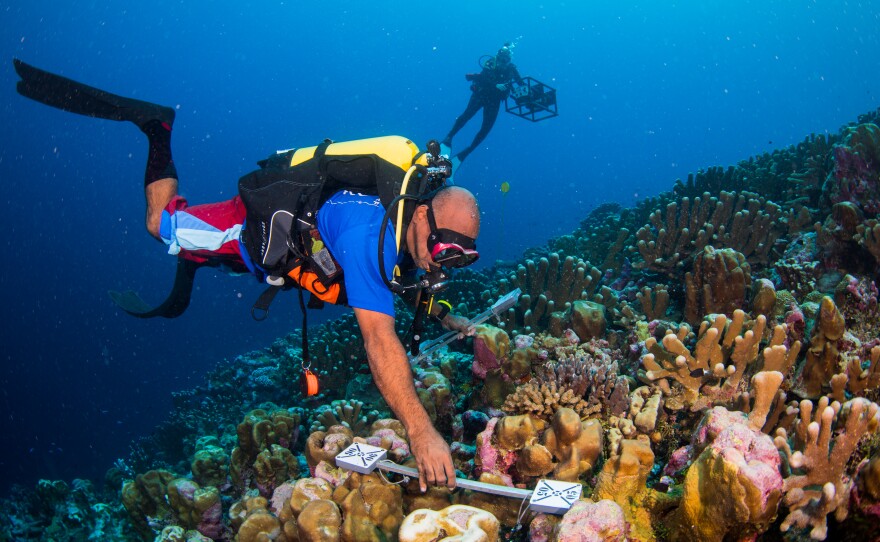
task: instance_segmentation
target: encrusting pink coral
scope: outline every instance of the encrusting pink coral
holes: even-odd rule
[[[575,503],[563,517],[558,527],[556,542],[627,542],[628,538],[629,526],[624,517],[623,511],[617,503],[609,500],[602,500],[596,503],[580,500]]]
[[[714,407],[703,417],[692,442],[692,451],[697,455],[685,476],[680,504],[673,514],[671,521],[675,540],[700,540],[720,542],[734,532],[738,536],[759,534],[768,528],[775,516],[782,495],[783,481],[779,472],[780,458],[770,437],[751,427],[746,414],[728,411],[722,407]]]

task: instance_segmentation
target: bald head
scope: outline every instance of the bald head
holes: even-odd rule
[[[480,224],[480,212],[474,195],[469,191],[461,187],[454,186],[441,190],[433,199],[431,205],[438,228],[451,230],[475,239],[478,235]]]

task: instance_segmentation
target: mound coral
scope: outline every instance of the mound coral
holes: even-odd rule
[[[400,542],[424,542],[464,540],[478,542],[494,542],[498,540],[499,522],[491,513],[472,507],[464,505],[454,505],[439,511],[427,510],[416,510],[406,517],[400,527],[399,536]]]

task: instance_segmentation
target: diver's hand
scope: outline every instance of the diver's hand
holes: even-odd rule
[[[506,84],[502,84],[498,83],[500,84],[496,84],[496,88],[500,91],[505,91],[507,90],[507,86]]]
[[[474,326],[470,324],[470,321],[465,317],[451,313],[448,313],[442,320],[441,325],[446,329],[452,331],[457,331],[460,333],[459,338],[463,338],[466,336],[473,336],[476,331]]]
[[[465,75],[466,80],[470,82],[470,81],[474,81],[477,77],[477,75],[473,73],[469,73]]]
[[[416,460],[419,473],[419,486],[422,493],[426,492],[429,485],[444,485],[450,489],[454,489],[456,485],[456,477],[449,446],[433,426],[428,425],[424,429],[410,434],[410,449]]]

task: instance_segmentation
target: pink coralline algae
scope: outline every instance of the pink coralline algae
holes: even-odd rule
[[[689,445],[674,451],[671,455],[663,471],[664,475],[674,476],[679,473],[680,473],[690,465],[692,458],[693,447]]]
[[[535,338],[530,335],[526,335],[522,334],[516,336],[514,340],[515,348],[518,349],[524,349],[530,347],[533,343]]]
[[[609,500],[603,500],[596,503],[581,500],[575,503],[563,517],[558,529],[557,542],[624,542],[628,540],[629,525],[625,519],[623,511],[617,503]]]
[[[224,531],[223,514],[221,503],[218,501],[205,510],[196,529],[202,534],[212,539],[218,539]]]
[[[781,492],[784,483],[779,471],[781,463],[779,453],[771,437],[751,428],[748,424],[748,418],[746,414],[736,411],[731,412],[722,407],[714,407],[704,417],[694,436],[693,443],[693,451],[696,455],[709,446],[730,461],[741,464],[740,470],[761,493],[761,502],[766,503],[769,496],[774,492]]]
[[[804,342],[806,331],[806,321],[804,313],[800,308],[793,304],[790,309],[785,315],[784,322],[787,327],[787,331],[790,343],[797,341]]]
[[[512,477],[507,473],[516,461],[516,452],[499,449],[493,441],[493,435],[499,418],[492,418],[488,423],[485,430],[479,434],[477,438],[476,463],[476,474],[488,473],[497,474],[504,480],[506,484],[512,486]]]
[[[473,374],[477,377],[484,380],[488,372],[492,370],[499,369],[501,365],[500,361],[492,350],[481,337],[474,338],[474,359],[472,367]]]
[[[282,510],[287,506],[291,496],[293,494],[295,483],[291,481],[287,481],[276,488],[271,495],[270,506],[271,510],[276,516],[281,514]]]
[[[334,466],[322,460],[314,469],[313,477],[316,478],[322,479],[328,482],[334,487],[338,487],[345,483],[350,476],[351,472]]]

